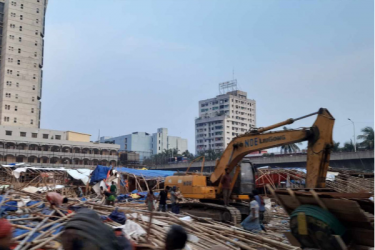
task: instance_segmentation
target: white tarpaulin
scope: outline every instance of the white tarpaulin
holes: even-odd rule
[[[67,173],[73,178],[79,180],[81,180],[85,185],[89,182],[90,178],[91,177],[89,177],[92,171],[93,170],[87,169],[66,169]]]
[[[55,168],[48,168],[30,167],[19,167],[14,170],[13,169],[13,174],[17,179],[19,178],[21,173],[24,172],[25,172],[29,169],[35,170],[39,170],[41,171],[46,170],[51,171],[49,170],[60,171],[65,171],[73,178],[77,180],[80,180],[86,185],[90,178],[90,173],[91,175],[92,170],[88,169],[75,169]],[[9,165],[9,166],[13,166],[14,167],[13,165]],[[23,165],[25,164],[21,164],[19,165]]]
[[[36,170],[45,170],[62,171],[66,171],[66,169],[62,168],[46,168],[30,167],[21,167],[20,169],[20,167],[13,170],[13,174],[17,179],[19,178],[21,173],[24,172],[25,172],[29,169]]]
[[[31,193],[37,193],[38,191],[43,193],[49,191],[52,191],[56,189],[60,189],[64,188],[64,185],[57,185],[55,187],[51,186],[48,186],[48,191],[47,188],[45,187],[41,187],[37,188],[39,187],[30,186],[23,188],[22,191],[23,191]]]

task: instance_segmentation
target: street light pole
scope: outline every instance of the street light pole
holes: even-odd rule
[[[356,144],[355,129],[355,124],[349,117],[348,120],[352,122],[353,126],[353,130],[354,144],[354,149],[356,153]]]

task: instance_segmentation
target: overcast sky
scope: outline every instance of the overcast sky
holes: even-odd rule
[[[317,111],[321,107],[328,108],[335,118],[334,140],[342,142],[349,141],[353,134],[353,128],[347,117],[356,122],[356,135],[362,127],[374,125],[374,4],[372,0],[350,1],[340,0],[322,1],[282,1],[218,0],[214,1],[172,0],[129,1],[111,0],[100,1],[90,0],[51,0],[47,9],[44,57],[44,69],[41,128],[70,130],[92,134],[92,140],[97,140],[99,128],[102,136],[117,136],[139,131],[154,133],[158,127],[167,127],[170,135],[187,138],[190,151],[194,152],[195,140],[194,120],[198,115],[198,101],[219,95],[218,83],[232,79],[233,68],[240,90],[247,91],[248,97],[257,101],[257,126],[264,126]],[[312,126],[314,117],[289,126],[294,128]]]

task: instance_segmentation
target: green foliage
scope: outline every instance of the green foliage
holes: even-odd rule
[[[287,154],[285,153],[295,153],[300,151],[300,149],[297,145],[297,144],[301,145],[302,143],[300,142],[296,144],[296,143],[289,144],[281,146],[281,151],[280,149],[281,153]],[[283,128],[284,130],[288,130],[288,128],[284,126]]]
[[[357,139],[362,140],[364,140],[358,144],[361,148],[370,149],[374,149],[374,131],[372,127],[366,126],[368,127],[363,128],[361,131],[363,134],[357,136]]]
[[[220,158],[223,152],[224,151],[218,150],[209,149],[209,150],[202,151],[198,152],[197,157],[202,156],[204,155],[205,157],[205,161],[212,161]]]
[[[340,152],[341,150],[340,146],[339,148],[340,142],[337,142],[333,141],[332,153],[333,152]]]

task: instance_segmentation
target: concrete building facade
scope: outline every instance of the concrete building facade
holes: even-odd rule
[[[3,24],[2,29],[0,79],[0,124],[8,126],[19,126],[35,128],[40,128],[41,103],[42,93],[44,36],[45,26],[45,16],[47,4],[47,0],[0,0],[0,12],[2,11],[1,19]]]
[[[256,126],[256,101],[247,98],[247,93],[243,91],[235,90],[217,96],[214,98],[199,101],[199,116],[195,121],[195,125],[196,153],[207,150],[223,151],[232,139],[241,134]]]
[[[119,145],[90,142],[90,135],[71,131],[60,131],[25,127],[7,126],[0,126],[0,163],[7,164],[17,162],[26,162],[32,165],[45,166],[65,166],[74,165],[79,166],[108,165],[117,166]]]
[[[150,157],[151,155],[160,153],[167,149],[177,149],[180,154],[188,149],[188,144],[187,140],[179,137],[173,136],[168,136],[168,128],[159,128],[156,133],[151,134],[143,132],[134,132],[131,134],[120,136],[115,137],[111,137],[105,136],[100,138],[100,143],[114,143],[120,145],[120,151],[130,151],[138,153],[140,156],[140,161],[142,161],[146,158]]]

